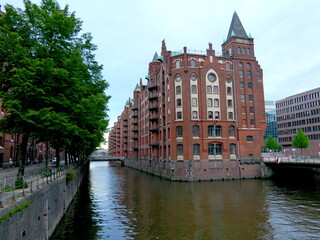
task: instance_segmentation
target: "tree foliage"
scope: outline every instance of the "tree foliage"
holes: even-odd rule
[[[2,70],[0,74],[0,94],[3,104],[8,113],[0,122],[0,131],[10,133],[17,133],[23,136],[22,149],[22,158],[21,167],[23,167],[26,156],[23,148],[27,147],[29,137],[39,142],[45,142],[59,151],[64,150],[76,156],[87,156],[98,146],[103,139],[103,134],[108,124],[106,111],[109,98],[105,93],[108,84],[102,77],[102,66],[96,62],[94,52],[97,48],[92,42],[92,36],[88,33],[80,35],[82,22],[76,18],[74,13],[70,13],[67,6],[62,9],[55,0],[43,0],[39,6],[28,0],[24,0],[25,10],[16,9],[11,5],[6,5],[6,14],[0,20],[0,63]]]
[[[308,138],[301,129],[298,129],[298,131],[294,137],[293,140],[292,145],[297,148],[300,148],[301,149],[301,153],[302,153],[302,149],[309,147],[309,140]]]
[[[265,147],[267,147],[267,148],[272,150],[276,150],[282,147],[281,146],[281,145],[278,144],[276,140],[276,139],[273,138],[273,137],[269,135],[267,139],[265,141]]]

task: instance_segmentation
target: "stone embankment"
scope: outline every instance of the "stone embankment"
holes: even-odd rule
[[[27,183],[17,190],[16,187],[17,182],[9,179],[6,180],[6,184],[1,186],[0,197],[0,239],[21,239],[26,240],[45,239],[49,239],[58,224],[64,215],[69,205],[73,199],[88,169],[88,163],[80,165],[73,165],[66,168],[55,169],[51,173],[46,172],[41,175],[32,175],[23,180]]]

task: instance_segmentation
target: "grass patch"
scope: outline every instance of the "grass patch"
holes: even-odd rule
[[[21,211],[27,207],[32,201],[28,201],[22,204],[23,205],[18,206],[14,209],[12,210],[6,215],[0,218],[0,223],[4,222],[7,219],[15,213],[19,211]]]

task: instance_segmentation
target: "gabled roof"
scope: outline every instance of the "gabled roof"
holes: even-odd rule
[[[234,12],[233,16],[229,30],[227,38],[228,41],[233,36],[241,38],[249,38],[238,16],[236,12]]]

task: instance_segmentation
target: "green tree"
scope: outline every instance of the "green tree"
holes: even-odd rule
[[[303,150],[303,149],[309,147],[309,140],[308,138],[301,129],[298,129],[298,131],[294,137],[292,143],[293,146],[297,148],[300,148],[301,150],[301,155]]]
[[[277,139],[275,139],[271,136],[269,135],[267,139],[265,141],[265,147],[269,149],[273,150],[273,151],[278,149],[281,148],[281,145],[278,144],[276,140]]]
[[[20,169],[19,174],[23,175],[27,152],[28,139],[32,138],[38,142],[44,142],[56,149],[58,166],[60,162],[59,151],[64,150],[77,156],[87,157],[100,143],[104,132],[108,124],[106,110],[109,97],[105,95],[105,91],[108,86],[107,82],[101,77],[102,66],[96,62],[94,52],[96,48],[89,33],[79,36],[82,22],[75,17],[75,13],[69,13],[68,6],[62,9],[55,0],[42,0],[40,6],[33,4],[28,0],[24,0],[25,10],[17,9],[10,5],[6,5],[6,14],[0,20],[0,64],[2,68],[0,72],[0,95],[3,102],[3,106],[9,113],[0,122],[0,130],[9,133],[17,133],[22,136]]]

